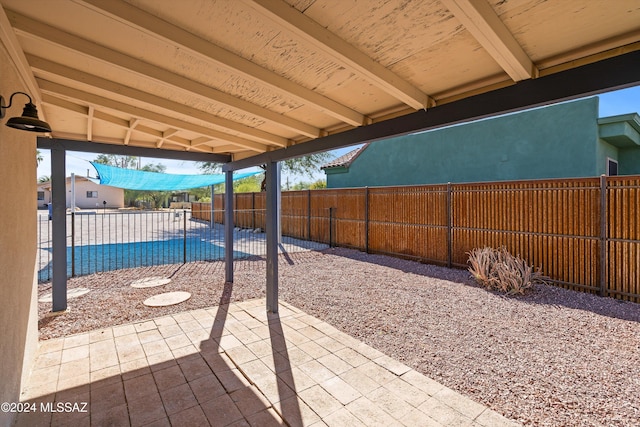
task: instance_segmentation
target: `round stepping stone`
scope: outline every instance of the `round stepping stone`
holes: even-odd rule
[[[144,301],[143,304],[153,307],[158,307],[174,305],[188,300],[192,295],[188,292],[176,291],[178,292],[170,292],[156,295],[149,298]]]
[[[90,292],[90,289],[86,288],[72,288],[67,290],[67,299],[77,298]],[[52,302],[52,293],[50,292],[45,294],[40,298],[37,300],[40,302]]]
[[[159,277],[146,277],[148,278],[138,279],[131,283],[132,288],[148,288],[160,286],[165,285],[171,282],[171,279],[167,278]]]

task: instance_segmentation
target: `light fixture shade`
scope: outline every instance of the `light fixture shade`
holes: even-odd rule
[[[22,117],[14,117],[8,120],[6,124],[9,127],[32,132],[51,132],[51,128],[49,124],[39,119],[37,109],[33,103],[30,102],[25,105]]]

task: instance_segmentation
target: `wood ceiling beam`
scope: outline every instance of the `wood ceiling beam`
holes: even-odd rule
[[[283,147],[290,145],[288,139],[207,113],[201,110],[173,101],[96,76],[34,55],[26,55],[32,68],[37,72],[58,76],[125,97],[168,110],[173,114],[177,113],[189,117],[195,118],[221,128],[237,132],[251,139],[261,143]]]
[[[201,38],[181,28],[127,3],[119,0],[83,0],[86,4],[102,13],[107,13],[125,24],[136,27],[155,37],[160,38],[167,42],[217,65],[240,75],[250,80],[254,80],[277,92],[284,93],[307,105],[313,106],[326,114],[353,126],[362,126],[365,121],[364,115],[318,93],[297,84],[292,81],[239,56],[211,42]]]
[[[233,153],[242,151],[244,150],[237,148],[239,147],[231,146],[216,146],[218,147],[213,147],[213,152],[216,153]]]
[[[93,120],[95,111],[95,107],[93,106],[89,106],[87,116],[87,139],[88,141],[92,141],[93,135]]]
[[[156,144],[156,148],[161,148],[164,142],[169,138],[177,134],[180,131],[177,129],[170,129],[168,130],[163,132],[161,137]]]
[[[538,77],[538,70],[529,57],[486,0],[440,0],[443,4],[463,25],[489,54],[514,81],[518,81]]]
[[[195,153],[191,152],[174,150],[158,149],[147,147],[131,146],[125,146],[120,143],[90,143],[82,140],[80,135],[75,135],[75,137],[66,138],[58,137],[53,138],[41,137],[37,137],[37,148],[42,149],[62,149],[68,151],[72,151],[105,154],[129,155],[131,156],[192,161],[224,163],[230,161],[231,156],[209,152]]]
[[[387,93],[415,109],[424,109],[435,105],[435,101],[422,91],[351,45],[285,2],[278,0],[243,0],[249,5],[285,29],[330,55],[342,64],[358,73]]]
[[[194,147],[207,144],[212,142],[214,141],[210,138],[204,137],[199,137],[195,139],[190,141],[190,145]]]
[[[115,126],[120,127],[128,131],[131,129],[131,122],[101,111],[96,111],[92,105],[88,108],[70,101],[58,98],[45,92],[42,95],[44,103],[71,111],[85,117],[91,110],[95,111],[92,114],[94,120],[100,120]],[[148,127],[140,125],[136,125],[136,131],[160,138],[164,133]],[[188,140],[172,135],[171,142],[182,146],[186,148],[191,148],[191,144]],[[107,141],[111,143],[116,143],[127,145],[132,141],[130,135],[128,140],[122,140],[114,138],[102,138],[103,142]],[[77,134],[73,138],[67,133],[62,133],[54,130],[52,133],[54,137],[58,137],[70,139],[81,139]],[[201,150],[199,151],[209,152],[209,150]]]
[[[6,12],[0,3],[0,43],[3,44],[16,70],[19,77],[24,83],[27,91],[31,97],[33,102],[37,107],[41,107],[41,94],[30,66],[23,50],[16,36]],[[39,108],[39,113],[42,120],[46,122],[46,116],[42,108]],[[1,94],[6,97],[11,96],[11,93]]]
[[[129,125],[126,132],[124,140],[124,145],[128,145],[133,131],[140,123],[140,119],[136,118],[132,119],[134,120],[129,121]]]
[[[212,142],[214,142],[211,138],[203,137],[199,137],[195,139],[190,141],[189,142],[189,146],[186,151],[190,151],[190,150]],[[208,146],[208,148],[212,149],[213,151],[213,147]],[[236,149],[238,149],[237,146]]]
[[[191,132],[236,145],[259,153],[267,151],[267,147],[262,144],[244,139],[207,128],[203,126],[187,123],[175,118],[116,101],[56,83],[41,79],[36,79],[42,91],[55,95],[70,98],[100,107],[122,112],[130,115]]]
[[[90,114],[92,119],[95,119],[95,114],[96,112],[93,106],[88,107],[71,101],[53,96],[47,93],[43,93],[42,96],[43,103],[61,108],[75,113],[84,117],[89,117]],[[52,131],[55,133],[55,130]]]
[[[551,104],[606,92],[640,85],[640,75],[637,71],[640,60],[640,50],[624,54],[535,79],[531,79],[499,89],[435,107],[426,112],[420,111],[314,140],[294,145],[286,149],[280,149],[238,160],[223,165],[223,171],[231,171],[272,162],[276,162],[311,154],[412,133],[435,129],[451,125]]]
[[[122,144],[122,139],[111,137],[97,136],[98,141],[86,142],[90,144],[93,143],[102,145],[106,144],[128,148],[139,148],[154,149],[153,142],[145,141],[140,141],[133,139],[131,140],[129,145]],[[83,141],[83,135],[67,132],[57,132],[55,138],[70,140]],[[213,154],[215,152],[209,147],[207,148],[202,148],[195,151],[204,154],[209,153]],[[186,144],[180,143],[176,141],[170,141],[180,147],[185,148],[181,152],[189,151],[189,146]],[[168,149],[160,150],[166,153],[172,152],[176,152],[176,150]]]
[[[44,23],[19,14],[13,11],[7,10],[7,15],[15,30],[26,37],[34,38],[53,43],[91,59],[100,61],[108,65],[116,66],[126,71],[134,73],[145,79],[150,79],[164,86],[182,91],[214,103],[222,104],[235,111],[240,111],[276,125],[312,138],[320,137],[320,129],[262,107],[174,73],[130,56],[73,35]]]

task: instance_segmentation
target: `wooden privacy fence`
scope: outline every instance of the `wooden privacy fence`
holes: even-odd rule
[[[592,178],[366,188],[282,192],[282,233],[288,236],[450,266],[465,267],[469,251],[479,246],[504,247],[541,269],[556,285],[571,289],[640,302],[640,176],[610,177]],[[265,193],[235,194],[235,225],[240,227],[264,228]],[[193,203],[193,216],[209,221],[210,204]],[[222,222],[223,195],[215,195],[216,222]]]

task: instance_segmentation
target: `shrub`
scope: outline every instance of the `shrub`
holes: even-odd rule
[[[496,290],[510,295],[517,294],[523,294],[537,283],[546,283],[546,279],[541,273],[539,269],[535,270],[522,259],[518,255],[517,257],[510,254],[504,246],[497,249],[486,247],[473,249],[469,254],[469,271],[477,282],[484,287],[491,290]]]

